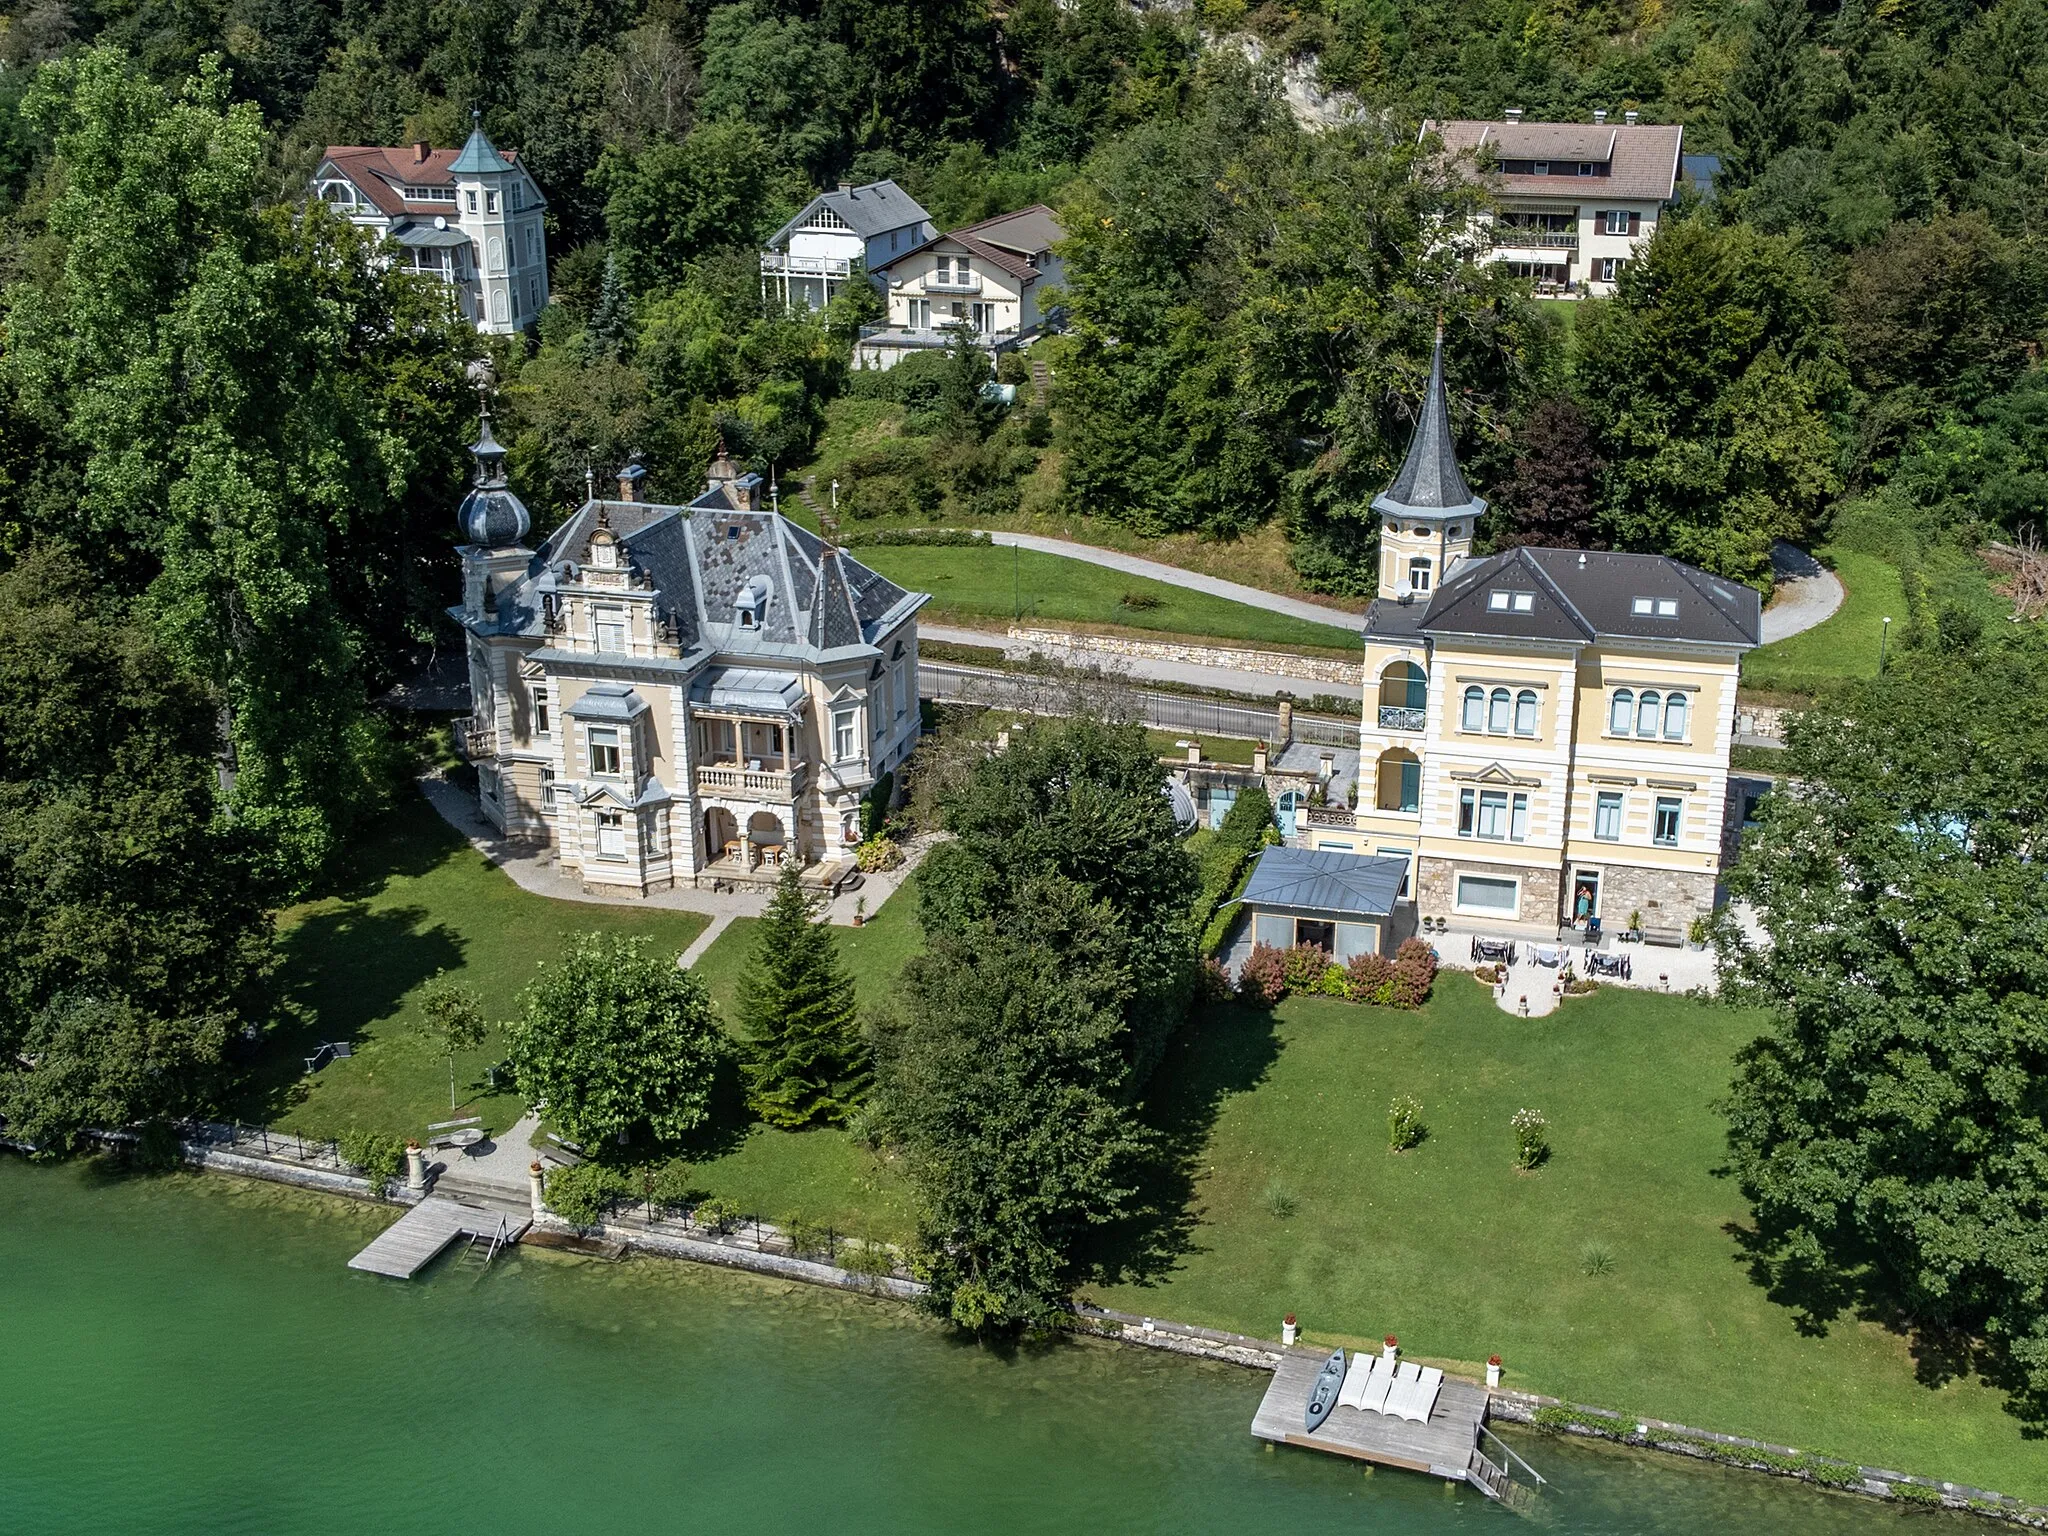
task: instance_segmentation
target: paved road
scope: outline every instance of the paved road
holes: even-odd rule
[[[1292,678],[1143,657],[1116,657],[1113,663],[1135,681],[1161,681],[1270,699],[1282,688],[1301,698],[1320,693],[1360,700],[1364,696],[1360,686]],[[919,624],[920,637],[951,644],[1001,649],[1018,660],[1029,654],[1029,646],[1008,641],[1006,633],[923,623]]]
[[[1079,560],[1316,623],[1334,625],[1357,637],[1362,628],[1363,615],[1190,571],[1161,562],[1077,542],[1037,535],[984,530],[995,545],[1020,548]]]
[[[1804,552],[1781,540],[1773,548],[1772,562],[1778,582],[1762,620],[1763,641],[1767,644],[1809,630],[1839,611],[1845,599],[1845,591],[1838,577]]]

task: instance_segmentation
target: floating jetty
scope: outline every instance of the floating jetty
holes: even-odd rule
[[[1479,1383],[1445,1376],[1426,1421],[1416,1422],[1339,1404],[1313,1433],[1305,1428],[1305,1408],[1326,1353],[1291,1351],[1281,1361],[1250,1428],[1254,1437],[1474,1485],[1489,1498],[1520,1509],[1533,1500],[1533,1488],[1513,1479],[1507,1462],[1518,1462],[1533,1485],[1542,1479],[1484,1428],[1489,1394]],[[1481,1440],[1492,1441],[1500,1460],[1486,1453]]]
[[[493,1209],[461,1204],[443,1197],[430,1197],[419,1202],[348,1262],[350,1268],[409,1280],[455,1242],[463,1239],[486,1267],[501,1247],[519,1239],[530,1225],[529,1219]]]

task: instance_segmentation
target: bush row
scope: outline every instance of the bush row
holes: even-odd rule
[[[1419,1008],[1431,992],[1438,964],[1433,949],[1421,939],[1405,940],[1391,960],[1376,953],[1360,954],[1339,965],[1318,945],[1297,945],[1284,950],[1265,944],[1256,945],[1231,986],[1231,996],[1252,1006],[1270,1008],[1291,993],[1337,997],[1353,1002],[1409,1009]],[[1229,981],[1221,966],[1215,966],[1209,988],[1213,996],[1218,989],[1217,976]]]

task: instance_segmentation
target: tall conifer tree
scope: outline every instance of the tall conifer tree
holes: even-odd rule
[[[786,1128],[840,1120],[867,1089],[871,1073],[869,1054],[857,1027],[853,981],[839,961],[834,936],[815,899],[802,888],[796,866],[787,864],[764,918],[754,954],[738,988],[738,1014],[751,1048],[745,1066],[753,1109],[767,1122]]]

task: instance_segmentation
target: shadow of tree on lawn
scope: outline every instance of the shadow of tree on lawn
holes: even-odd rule
[[[1216,1120],[1227,1101],[1262,1084],[1279,1053],[1277,1026],[1271,1012],[1230,1004],[1198,1005],[1171,1041],[1148,1089],[1143,1118],[1157,1138],[1155,1155],[1138,1169],[1134,1215],[1100,1228],[1087,1256],[1097,1282],[1108,1284],[1152,1284],[1163,1280],[1186,1256],[1198,1250],[1194,1236],[1202,1215],[1194,1203],[1196,1177]]]

